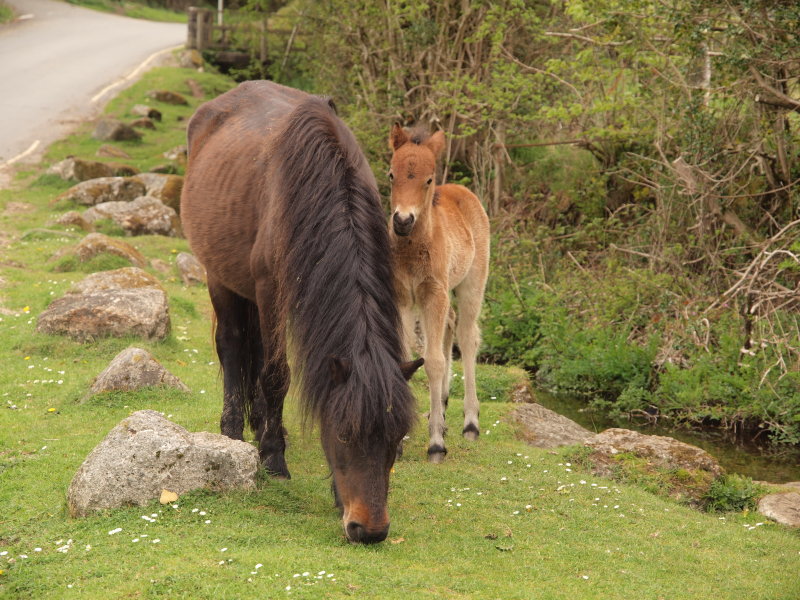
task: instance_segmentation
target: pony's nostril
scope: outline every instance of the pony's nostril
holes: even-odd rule
[[[410,232],[415,220],[413,213],[404,218],[399,213],[395,213],[393,217],[393,226],[396,233],[404,235],[408,234]]]
[[[368,531],[359,523],[351,520],[346,527],[346,533],[347,537],[351,542],[368,544],[381,542],[386,539],[389,529],[389,525],[388,524],[382,529],[374,531]]]

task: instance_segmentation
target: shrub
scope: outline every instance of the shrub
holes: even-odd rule
[[[708,512],[736,512],[755,509],[758,500],[767,491],[764,487],[754,482],[751,478],[732,474],[722,476],[714,481],[706,494],[702,499],[704,509]]]

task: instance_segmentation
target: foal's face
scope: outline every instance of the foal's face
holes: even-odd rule
[[[395,234],[401,236],[410,235],[416,222],[432,206],[435,189],[435,179],[436,159],[444,147],[444,134],[440,130],[423,142],[417,143],[396,123],[390,135],[390,146],[394,151],[389,172],[392,188],[391,193],[392,227]]]

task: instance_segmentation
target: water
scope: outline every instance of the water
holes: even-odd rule
[[[624,420],[615,421],[597,413],[585,409],[584,400],[574,397],[556,396],[537,389],[535,396],[537,402],[547,408],[565,416],[591,431],[599,432],[610,427],[619,427],[633,430],[644,434],[668,436],[701,448],[716,458],[727,473],[735,473],[750,477],[755,480],[783,483],[791,481],[800,481],[800,450],[785,456],[770,455],[754,444],[744,444],[732,442],[723,432],[675,430],[659,425],[654,426],[639,422]]]

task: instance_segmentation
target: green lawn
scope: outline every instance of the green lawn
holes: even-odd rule
[[[523,376],[518,370],[483,365],[479,369],[482,435],[476,444],[460,439],[461,402],[453,399],[448,415],[450,452],[444,465],[426,463],[425,376],[418,372],[412,383],[419,399],[420,421],[395,468],[390,495],[391,530],[387,542],[369,548],[346,543],[332,502],[329,474],[315,432],[301,433],[293,402],[288,403],[290,482],[262,479],[256,491],[221,494],[197,492],[182,496],[175,505],[126,508],[76,521],[65,514],[65,491],[80,463],[113,426],[134,410],[153,408],[191,431],[218,431],[221,384],[210,340],[210,308],[204,287],[184,287],[175,273],[164,275],[152,270],[169,293],[172,334],[162,343],[109,339],[87,344],[35,333],[36,316],[85,272],[55,272],[49,256],[80,237],[48,225],[55,233],[33,232],[70,207],[50,203],[66,186],[32,168],[17,180],[18,189],[0,192],[0,365],[0,598],[307,598],[646,599],[797,599],[800,595],[800,535],[752,514],[704,514],[629,486],[590,476],[568,462],[569,451],[537,450],[519,441],[508,418],[507,390]],[[191,388],[190,393],[160,390],[86,398],[91,381],[119,351],[132,344],[148,349]],[[192,107],[159,106],[165,120],[139,144],[121,144],[143,169],[164,161],[162,152],[183,142],[183,126],[199,100],[191,99]],[[111,113],[122,116],[151,89],[162,87],[189,94],[185,79],[197,78],[211,97],[231,84],[219,76],[175,69],[154,70],[109,106]],[[148,259],[174,260],[175,253],[189,249],[184,240],[148,236],[129,239]],[[88,138],[89,127],[52,148],[42,167],[71,153],[91,159],[101,143]],[[460,378],[455,378],[453,397],[461,397]]]

